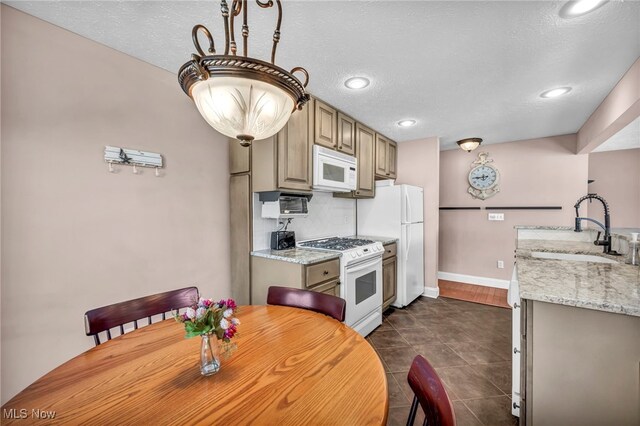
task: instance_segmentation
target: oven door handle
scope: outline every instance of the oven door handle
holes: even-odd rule
[[[354,265],[353,267],[347,266],[346,271],[348,273],[352,273],[361,271],[361,270],[369,268],[376,265],[381,260],[380,257],[376,257],[376,258],[370,261],[364,261],[361,263]]]

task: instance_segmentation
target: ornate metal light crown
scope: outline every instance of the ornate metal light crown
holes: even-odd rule
[[[193,99],[200,112],[208,123],[217,130],[226,135],[238,139],[243,146],[247,146],[255,139],[264,139],[278,132],[286,123],[293,112],[302,108],[309,99],[309,95],[305,91],[309,77],[307,71],[300,66],[287,71],[275,65],[276,50],[280,39],[280,30],[282,19],[282,5],[280,0],[275,0],[278,11],[276,27],[274,32],[270,63],[248,57],[248,45],[249,27],[247,23],[248,0],[233,0],[230,10],[226,0],[221,0],[221,11],[224,24],[225,42],[223,54],[217,54],[211,33],[203,24],[193,26],[192,37],[197,54],[192,54],[191,59],[180,68],[178,75],[179,82],[184,92]],[[242,55],[238,55],[235,34],[235,18],[243,13],[242,31],[243,45]],[[204,34],[209,42],[208,55],[203,50],[198,39],[199,32]],[[263,9],[273,7],[274,1],[270,0],[266,2],[256,0],[257,5]],[[294,76],[297,71],[304,75],[304,84]]]

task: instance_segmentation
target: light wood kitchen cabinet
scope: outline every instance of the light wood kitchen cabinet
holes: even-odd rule
[[[250,304],[250,270],[246,266],[250,261],[250,253],[252,249],[252,203],[250,166],[252,147],[242,147],[236,139],[229,139],[229,166],[231,174],[229,184],[230,223],[230,229],[234,230],[231,236],[230,243],[231,262],[230,267],[231,294],[238,304]]]
[[[251,261],[252,287],[252,304],[266,304],[268,288],[274,285],[315,291],[340,297],[339,266],[339,258],[307,265],[289,262],[275,259],[252,256]]]
[[[375,193],[374,167],[375,163],[375,133],[370,129],[359,123],[356,123],[356,141],[358,164],[358,186],[355,195],[360,198],[369,197],[374,197]]]
[[[314,143],[333,149],[338,147],[337,138],[338,140],[337,123],[338,125],[336,109],[315,98],[313,102],[315,106],[314,111]]]
[[[375,163],[375,177],[378,179],[395,179],[397,175],[397,144],[390,140],[379,134],[376,134],[376,146],[375,150],[376,154]]]
[[[396,299],[397,291],[397,243],[392,243],[390,244],[384,245],[383,266],[383,311],[387,309]]]
[[[375,196],[375,181],[374,177],[375,159],[375,132],[358,122],[356,122],[355,127],[356,157],[358,161],[357,166],[357,190],[345,193],[334,193],[334,197],[345,198],[371,198]]]
[[[640,378],[638,374],[640,355],[640,317],[621,313],[615,313],[526,299],[522,299],[519,304],[522,311],[520,328],[521,338],[520,347],[514,347],[514,352],[520,353],[520,425],[535,425],[586,424],[601,425],[640,425]]]
[[[354,155],[356,150],[355,139],[355,120],[348,116],[338,111],[337,118],[337,150],[349,155]]]
[[[280,190],[298,192],[310,192],[312,188],[312,151],[313,143],[312,108],[308,104],[300,111],[294,112],[285,127],[273,137],[252,143],[251,167],[252,175],[253,192],[273,191]]]

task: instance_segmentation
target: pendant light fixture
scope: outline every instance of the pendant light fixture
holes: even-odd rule
[[[470,152],[476,149],[482,143],[483,139],[479,138],[467,138],[457,141],[457,143],[460,148],[468,152]]]
[[[280,36],[282,13],[281,0],[263,2],[256,0],[257,5],[262,9],[277,6],[278,16],[274,33],[270,63],[247,56],[249,29],[247,22],[248,0],[233,0],[230,10],[226,0],[221,0],[221,6],[225,37],[224,54],[217,54],[212,35],[204,25],[198,24],[193,27],[192,38],[197,54],[192,54],[192,59],[181,67],[178,74],[178,80],[184,92],[192,98],[204,119],[215,129],[226,136],[238,139],[243,146],[249,146],[253,140],[265,139],[275,134],[284,127],[293,112],[301,109],[310,98],[305,90],[309,77],[307,71],[300,66],[288,71],[275,65],[275,55]],[[242,55],[238,53],[235,37],[235,18],[241,13],[243,14],[241,35],[243,39]],[[206,55],[198,40],[199,32],[206,36],[209,45]],[[297,71],[304,75],[304,83],[294,76]]]

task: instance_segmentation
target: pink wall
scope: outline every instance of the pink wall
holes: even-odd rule
[[[229,262],[228,161],[227,140],[208,126],[179,87],[175,75],[2,5],[1,27],[2,49],[2,130],[2,270],[1,343],[2,403],[55,366],[93,346],[92,339],[84,334],[83,313],[91,308],[183,286],[197,285],[203,294],[214,297],[229,297]],[[109,174],[102,158],[105,144],[161,152],[167,164],[158,178],[148,168],[133,176],[131,168],[115,166],[119,173]]]
[[[432,289],[426,291],[432,296],[438,295],[432,290],[437,287],[438,255],[438,241],[439,213],[438,209],[439,191],[439,164],[440,160],[439,141],[437,137],[398,143],[398,172],[397,183],[419,186],[424,188],[424,212],[425,286]]]
[[[640,149],[623,150],[593,153],[589,154],[589,160],[588,177],[596,181],[589,185],[589,192],[594,192],[604,197],[609,204],[611,212],[611,227],[627,227],[640,228]],[[589,217],[602,221],[605,219],[600,203],[590,205],[588,211]]]
[[[578,133],[578,139],[577,152],[581,154],[588,153],[608,139],[640,115],[640,59],[639,57],[600,105],[583,125]]]
[[[562,210],[535,211],[511,210],[497,211],[505,214],[505,221],[487,221],[487,210],[473,211],[440,211],[439,271],[457,274],[508,280],[512,270],[516,234],[514,225],[561,225],[572,226],[574,214],[573,206],[576,200],[587,192],[588,155],[575,155],[576,135],[560,136],[483,146],[470,154],[459,149],[440,152],[440,207],[482,206],[562,206]],[[500,174],[500,193],[484,201],[474,199],[467,193],[468,185],[467,176],[479,152],[488,152]],[[504,260],[505,269],[497,269],[497,260]]]

